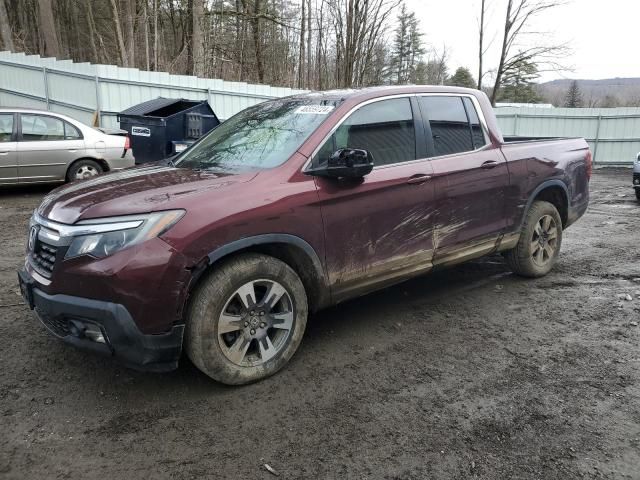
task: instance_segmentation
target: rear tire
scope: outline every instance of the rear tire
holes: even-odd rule
[[[640,201],[640,188],[636,188],[635,190],[635,194],[638,201]]]
[[[193,294],[187,314],[185,336],[185,350],[192,362],[203,372],[215,380],[230,385],[246,384],[263,379],[279,371],[292,357],[300,345],[306,326],[308,309],[306,292],[300,279],[293,269],[283,262],[270,256],[250,253],[237,256],[218,266],[202,281]]]
[[[103,173],[103,168],[96,161],[87,159],[75,161],[68,169],[66,178],[68,182],[76,181],[94,177]]]
[[[505,257],[512,271],[518,275],[525,277],[534,278],[546,275],[555,265],[562,244],[562,223],[561,218],[555,206],[547,201],[534,201],[526,215],[518,243],[515,248],[506,252]]]

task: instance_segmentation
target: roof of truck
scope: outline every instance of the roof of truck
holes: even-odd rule
[[[378,97],[398,94],[433,93],[444,93],[465,94],[478,95],[479,91],[472,89],[459,87],[445,86],[421,85],[405,85],[403,86],[383,86],[369,87],[358,89],[343,89],[320,91],[315,91],[294,95],[293,98],[316,98],[340,100],[344,100],[357,97],[374,98]]]

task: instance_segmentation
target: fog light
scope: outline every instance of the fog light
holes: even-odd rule
[[[91,323],[87,323],[74,319],[69,321],[69,328],[71,335],[80,338],[85,338],[91,341],[99,343],[106,343],[103,333],[99,326],[95,324]]]
[[[106,343],[104,336],[101,330],[97,325],[87,324],[87,327],[84,333],[87,339],[99,343]]]

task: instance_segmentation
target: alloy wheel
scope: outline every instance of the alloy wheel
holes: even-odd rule
[[[536,224],[531,242],[531,255],[534,263],[540,267],[544,266],[553,259],[557,249],[558,229],[555,219],[550,215],[544,215]]]
[[[273,358],[284,349],[294,325],[294,309],[291,295],[279,282],[267,279],[260,279],[245,283],[233,293],[227,301],[218,319],[218,342],[225,357],[235,365],[250,367],[263,364]]]

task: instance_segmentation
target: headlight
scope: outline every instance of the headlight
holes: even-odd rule
[[[161,235],[177,222],[185,214],[184,210],[172,210],[143,215],[127,216],[87,220],[76,224],[78,228],[85,227],[88,234],[77,236],[73,239],[67,251],[65,258],[71,258],[83,255],[90,255],[97,258],[103,258],[123,249]]]

